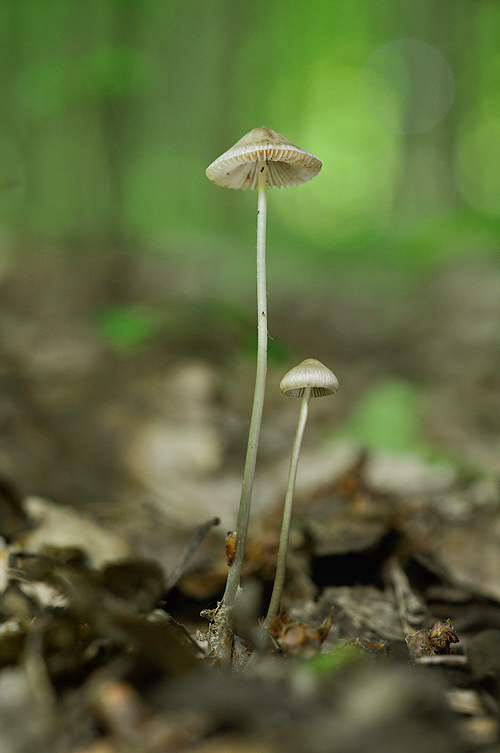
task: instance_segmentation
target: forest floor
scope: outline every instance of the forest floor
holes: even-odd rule
[[[228,753],[319,753],[500,751],[500,295],[500,264],[493,258],[456,261],[409,280],[375,280],[367,296],[365,279],[298,302],[284,295],[271,306],[273,339],[260,456],[237,625],[234,671],[216,665],[207,650],[205,609],[213,609],[222,595],[227,569],[223,538],[234,525],[253,384],[252,346],[246,342],[247,308],[186,296],[163,260],[115,255],[86,260],[46,252],[30,263],[4,269],[0,295],[0,536],[0,748],[3,753],[111,753],[185,751]],[[274,572],[289,453],[299,405],[279,395],[278,381],[289,367],[308,356],[322,359],[339,376],[339,394],[313,403],[299,470],[283,612],[273,627],[273,646],[262,646],[258,625],[267,608]],[[373,386],[388,384],[410,401],[391,403],[410,415],[410,403],[419,415],[420,434],[397,421],[379,428],[400,441],[390,448],[362,439],[358,409]],[[380,390],[371,399],[388,399]]]

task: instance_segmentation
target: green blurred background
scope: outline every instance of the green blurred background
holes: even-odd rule
[[[285,265],[288,279],[300,279],[326,258],[351,259],[355,255],[403,264],[427,263],[453,253],[498,247],[500,204],[500,8],[496,2],[461,0],[423,0],[418,3],[375,0],[239,2],[235,0],[134,0],[0,0],[0,167],[1,219],[9,232],[37,238],[127,242],[139,248],[149,245],[211,270],[213,266],[237,287],[252,264],[252,254],[242,250],[253,243],[255,197],[215,188],[204,177],[205,166],[255,125],[267,125],[321,158],[325,166],[316,180],[301,188],[277,192],[271,199],[269,223],[270,271],[276,278]]]

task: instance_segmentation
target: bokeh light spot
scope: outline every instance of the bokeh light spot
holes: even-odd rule
[[[446,115],[452,104],[454,92],[454,75],[442,54],[433,46],[418,40],[406,39],[398,39],[380,47],[367,59],[361,71],[359,81],[359,92],[362,103],[369,115],[388,131],[399,134],[413,134],[425,132],[439,123]]]

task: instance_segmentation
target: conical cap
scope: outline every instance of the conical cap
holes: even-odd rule
[[[284,395],[294,397],[301,397],[306,387],[311,388],[311,397],[318,397],[333,394],[338,390],[338,382],[337,378],[332,371],[319,361],[313,358],[309,358],[292,368],[283,378],[280,383],[280,390]]]
[[[306,182],[314,177],[321,168],[321,161],[310,153],[292,144],[277,132],[265,127],[258,127],[246,134],[230,149],[213,162],[206,170],[207,177],[216,184],[235,189],[252,189],[257,187],[257,178],[258,162],[268,162],[268,187],[285,187]]]

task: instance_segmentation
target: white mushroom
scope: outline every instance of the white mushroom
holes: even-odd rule
[[[321,168],[321,161],[310,153],[292,144],[279,134],[271,129],[260,127],[254,129],[241,138],[237,143],[212,163],[206,170],[207,177],[216,184],[235,189],[253,189],[258,187],[259,163],[268,163],[268,187],[286,187],[306,182],[314,177]]]
[[[318,397],[333,394],[338,390],[338,381],[336,375],[318,360],[309,358],[305,360],[290,370],[281,380],[280,389],[284,395],[302,399],[297,429],[293,443],[280,537],[275,578],[271,599],[264,626],[269,627],[278,614],[285,580],[287,553],[291,519],[292,506],[300,449],[308,414],[309,401],[311,397]]]
[[[305,360],[298,365],[292,368],[283,378],[280,383],[280,390],[285,396],[296,397],[302,397],[307,389],[310,389],[310,397],[318,397],[333,394],[338,390],[338,380],[331,370],[326,367],[318,360],[310,358]]]
[[[206,170],[207,177],[216,184],[230,188],[243,189],[258,188],[257,237],[257,294],[258,336],[256,382],[240,503],[236,528],[236,549],[234,561],[229,570],[223,602],[229,608],[234,604],[241,576],[241,569],[249,517],[258,445],[264,400],[267,365],[267,338],[266,243],[267,187],[284,187],[303,183],[314,177],[321,168],[321,162],[313,155],[292,144],[271,129],[260,127],[254,129],[241,138],[234,146],[219,157]]]

